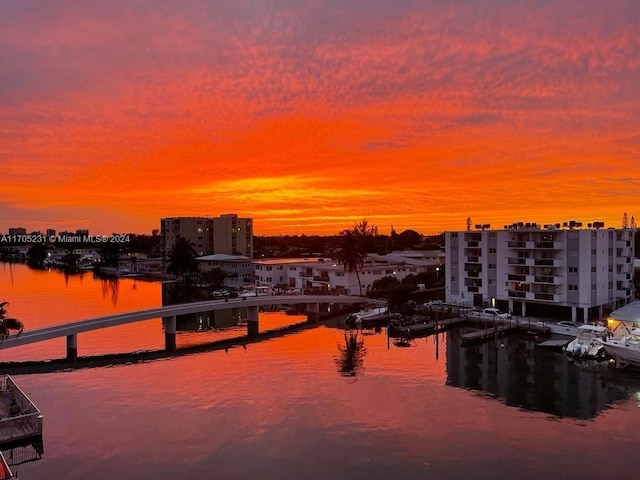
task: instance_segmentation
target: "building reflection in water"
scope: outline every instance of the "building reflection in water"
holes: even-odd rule
[[[512,336],[498,339],[498,349],[493,341],[467,346],[462,346],[460,330],[453,330],[447,333],[446,351],[447,371],[447,385],[483,392],[492,397],[501,399],[508,405],[547,413],[561,417],[570,417],[580,419],[591,419],[614,403],[626,399],[640,391],[640,378],[624,377],[606,363],[573,363],[564,354],[539,348],[531,338]]]
[[[176,330],[180,332],[200,332],[221,329],[239,325],[246,316],[246,308],[234,308],[219,310],[214,310],[176,316]],[[185,286],[178,283],[167,283],[162,285],[162,306],[211,300],[210,289],[191,286]]]

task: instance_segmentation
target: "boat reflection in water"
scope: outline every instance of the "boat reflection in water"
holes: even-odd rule
[[[447,385],[483,392],[489,396],[503,400],[507,405],[519,407],[528,410],[545,412],[556,416],[590,420],[615,403],[626,399],[640,391],[640,375],[633,376],[616,371],[606,362],[585,361],[581,363],[568,361],[565,355],[536,347],[535,341],[529,337],[513,336],[499,339],[497,346],[493,341],[463,347],[460,331],[453,330],[447,333],[446,351],[447,373]]]

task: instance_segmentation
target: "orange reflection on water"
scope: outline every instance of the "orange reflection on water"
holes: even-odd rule
[[[35,270],[21,264],[5,264],[0,265],[0,298],[8,303],[8,315],[19,319],[24,323],[26,331],[64,323],[161,306],[161,283],[130,279],[115,279],[103,280],[94,278],[92,272],[66,275],[56,270]],[[84,333],[78,336],[79,355],[113,353],[162,348],[164,341],[160,318],[143,322]],[[37,360],[63,357],[66,353],[65,339],[63,338],[0,351],[0,361]]]

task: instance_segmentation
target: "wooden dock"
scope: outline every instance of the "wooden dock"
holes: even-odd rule
[[[425,322],[400,325],[389,325],[389,335],[392,337],[412,337],[425,336],[465,322],[466,319],[458,317],[453,317],[435,321],[429,321]]]
[[[471,332],[465,333],[461,337],[463,343],[470,343],[480,341],[502,335],[510,331],[516,330],[515,325],[511,326],[505,325],[497,325],[499,326],[482,329]]]

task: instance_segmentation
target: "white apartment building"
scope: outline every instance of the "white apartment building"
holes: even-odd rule
[[[254,282],[254,270],[251,258],[243,255],[213,254],[196,258],[199,272],[209,272],[217,268],[225,272],[228,276],[225,280],[224,285],[239,288],[246,284]]]
[[[634,299],[633,285],[634,245],[632,229],[604,228],[604,222],[595,222],[582,229],[582,222],[573,222],[541,226],[535,223],[515,223],[500,230],[491,230],[488,225],[478,225],[475,230],[445,232],[445,301],[478,306],[490,305],[521,315],[543,316],[550,312],[568,317],[569,312],[574,321],[580,318],[586,323],[590,317],[601,319],[604,305],[614,309]]]
[[[240,218],[235,214],[226,214],[219,217],[174,217],[161,219],[161,249],[163,258],[167,258],[177,239],[181,237],[189,239],[194,245],[196,251],[199,256],[215,254],[242,255],[252,258],[253,254],[253,223],[251,218]]]
[[[352,295],[360,295],[360,288],[357,273],[345,271],[343,265],[331,259],[326,258],[288,259],[275,258],[271,259],[254,260],[255,279],[257,284],[273,286],[279,285],[294,289],[319,289],[328,292]],[[389,256],[372,254],[366,257],[363,266],[358,271],[363,295],[368,292],[375,281],[387,276],[395,277],[399,281],[412,274],[424,273],[438,265],[435,261],[428,261],[397,255]]]

